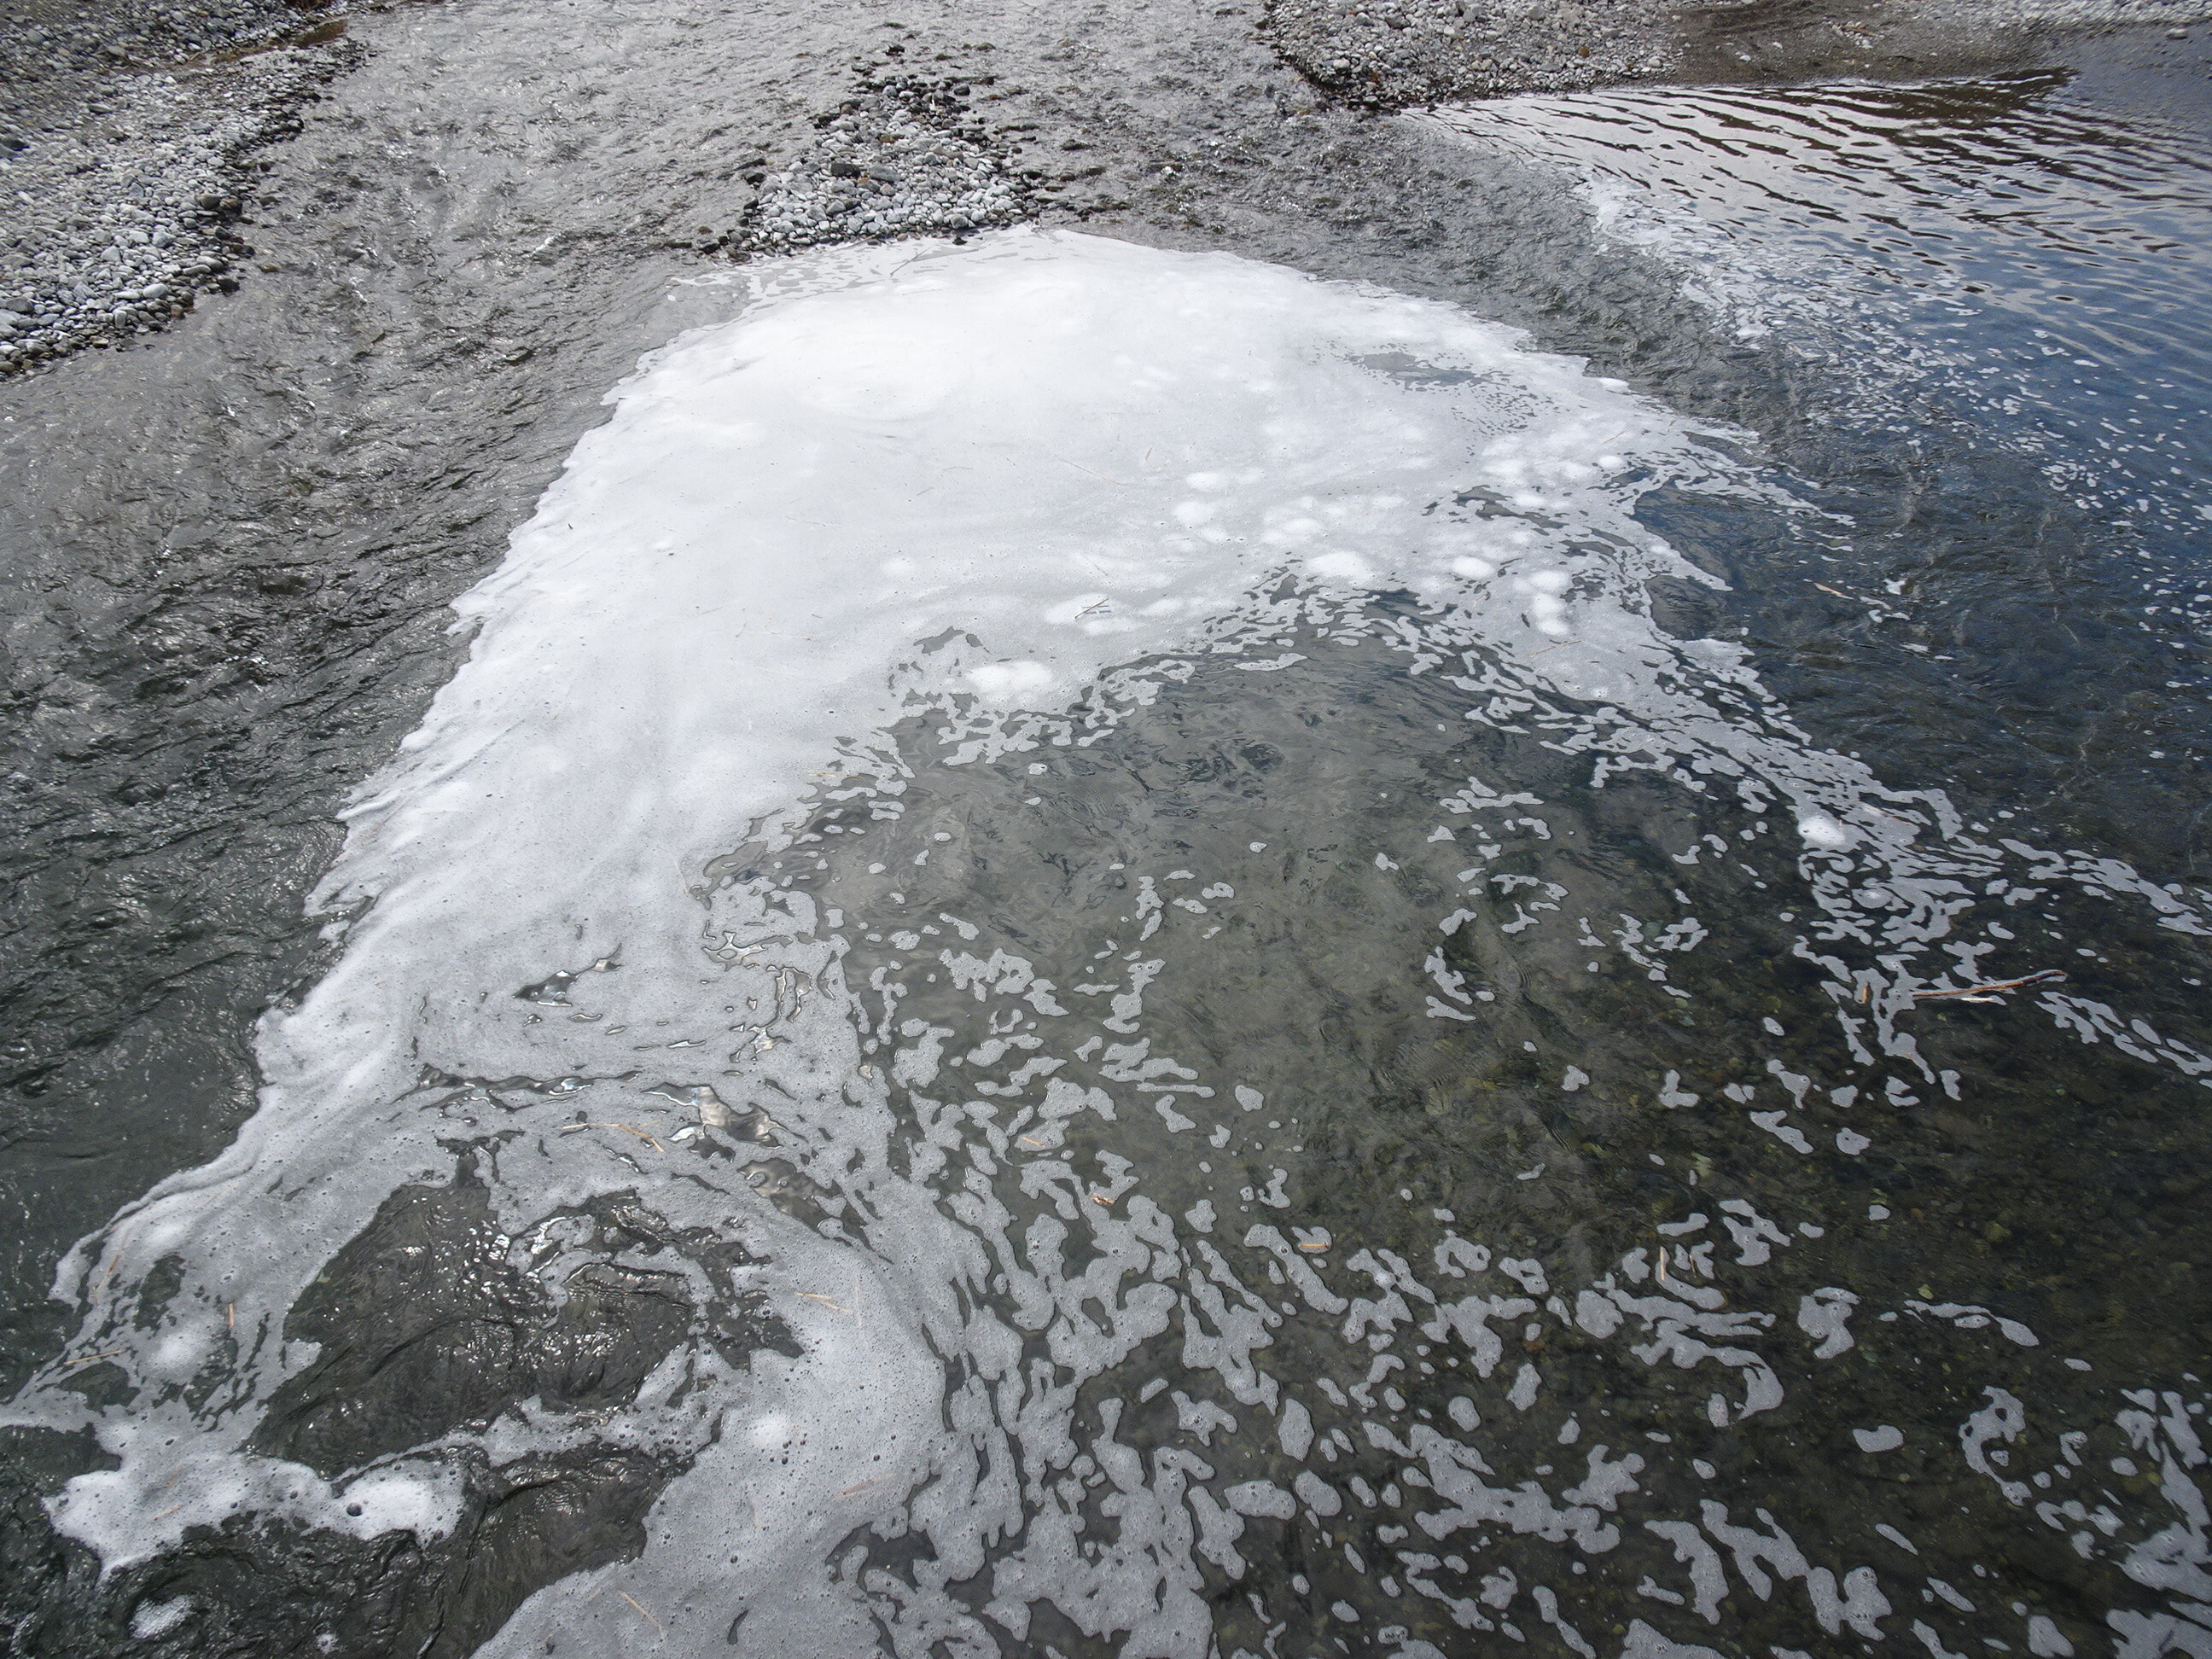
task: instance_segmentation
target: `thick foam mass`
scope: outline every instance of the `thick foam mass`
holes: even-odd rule
[[[1497,609],[1541,634],[1563,633],[1570,532],[1656,550],[1627,515],[1656,471],[1685,477],[1709,470],[1677,421],[1565,361],[1522,352],[1511,333],[1435,303],[1334,286],[1227,256],[1171,255],[1090,238],[1012,234],[969,250],[886,256],[871,280],[781,298],[670,348],[616,395],[613,418],[582,442],[499,573],[461,603],[477,643],[391,775],[353,813],[353,833],[325,897],[376,899],[319,1011],[334,1017],[354,976],[408,974],[433,950],[445,981],[507,989],[564,963],[653,951],[672,883],[805,791],[837,738],[886,724],[911,688],[893,673],[925,641],[964,633],[963,685],[989,704],[1041,707],[1067,698],[1108,664],[1176,643],[1235,608],[1267,574],[1468,595],[1468,560],[1506,568]],[[1447,523],[1431,507],[1468,494],[1508,509],[1495,523]],[[482,1022],[467,1007],[457,1042],[479,1043]],[[311,1016],[314,1049],[338,1051]]]

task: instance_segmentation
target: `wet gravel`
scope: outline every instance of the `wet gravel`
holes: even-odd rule
[[[1308,78],[1334,96],[1364,105],[1398,107],[1456,96],[1487,96],[1522,90],[1565,90],[1658,76],[1674,68],[1682,56],[1678,31],[1669,14],[1637,0],[1565,0],[1555,5],[1468,3],[1468,0],[1380,0],[1379,3],[1340,4],[1338,0],[1276,0],[1267,11],[1269,38]]]
[[[914,71],[903,66],[906,47],[895,44],[858,66],[854,93],[815,122],[818,134],[778,172],[756,177],[763,192],[747,211],[743,227],[722,240],[736,251],[775,252],[828,242],[916,234],[957,234],[1012,222],[1030,211],[1035,197],[1012,173],[1006,135],[992,132],[972,112],[975,88],[992,82]]]
[[[93,5],[79,0],[11,0],[0,23],[0,100],[13,107],[59,94],[67,95],[82,76],[272,44],[298,34],[306,18],[334,16],[336,9],[287,0],[106,0]]]
[[[299,131],[299,109],[360,55],[357,47],[339,42],[265,49],[234,61],[118,76],[109,84],[48,100],[7,121],[0,191],[15,197],[5,246],[0,246],[0,373],[25,370],[82,348],[156,328],[181,318],[204,293],[235,289],[237,265],[253,253],[238,223],[258,199],[262,151]]]
[[[1755,82],[1855,76],[1912,77],[2025,62],[2067,31],[2152,23],[2185,25],[2212,15],[2212,9],[2192,0],[1828,0],[1827,3],[1770,4],[1766,0],[1723,0],[1712,4],[1652,4],[1650,0],[1269,0],[1264,32],[1285,58],[1330,96],[1362,107],[1396,109],[1450,100],[1571,90],[1643,81]]]
[[[236,223],[254,205],[268,148],[299,131],[299,109],[361,54],[343,40],[345,4],[283,0],[112,0],[91,6],[52,0],[15,0],[0,16],[0,376],[176,322],[205,293],[234,288],[240,263],[252,253]]]

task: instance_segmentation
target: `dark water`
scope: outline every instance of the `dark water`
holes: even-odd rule
[[[1534,473],[1528,499],[1479,469],[1357,546],[1382,576],[1263,558],[1230,598],[1023,714],[988,696],[998,592],[914,656],[882,728],[837,728],[804,799],[728,828],[686,787],[716,774],[706,726],[662,752],[661,722],[816,717],[761,673],[831,673],[832,649],[732,645],[726,703],[660,669],[707,648],[647,575],[586,605],[574,709],[496,726],[634,779],[507,793],[481,830],[434,829],[380,854],[378,812],[357,817],[354,873],[387,872],[332,981],[262,1030],[263,1113],[227,1159],[93,1240],[15,1412],[17,1641],[27,1651],[455,1652],[496,1652],[1747,1653],[2212,1651],[2204,1498],[2204,828],[2203,82],[2165,48],[1980,84],[1569,98],[1270,143],[1395,228],[1366,246],[1273,183],[1233,174],[1115,229],[1445,298],[1659,395],[1621,472]],[[1545,428],[1570,397],[1534,359],[1408,346],[1352,363],[1382,389]],[[706,849],[617,902],[626,853],[589,837],[600,798],[639,802],[638,847],[680,805]],[[741,287],[629,309],[632,349],[739,310]],[[1488,574],[1386,565],[1412,521],[1472,538]],[[1346,397],[1340,491],[1378,488],[1366,403]],[[1073,464],[1117,490],[1150,463],[1135,429]],[[770,578],[736,567],[764,633],[811,625]],[[523,520],[551,437],[499,459]],[[437,927],[404,932],[422,881],[471,900]],[[537,577],[483,601],[489,627],[532,614]],[[131,1561],[105,1580],[41,1516]],[[1071,377],[1071,432],[1120,395]],[[439,786],[403,765],[386,782],[401,813]],[[944,426],[921,416],[892,438],[940,454]],[[603,646],[641,619],[659,654]]]

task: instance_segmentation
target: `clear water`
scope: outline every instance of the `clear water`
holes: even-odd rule
[[[1560,98],[1432,118],[1475,143],[1569,169],[1608,236],[1660,261],[1734,330],[1832,368],[1826,461],[1678,411],[1453,306],[1237,258],[1032,232],[763,267],[741,313],[648,358],[462,611],[474,645],[398,760],[361,793],[321,899],[343,942],[337,968],[260,1029],[260,1109],[222,1159],[163,1183],[64,1264],[82,1331],[9,1409],[15,1421],[93,1429],[113,1462],[55,1497],[56,1525],[126,1571],[228,1525],[436,1540],[463,1522],[471,1470],[604,1452],[664,1469],[633,1547],[534,1590],[486,1652],[851,1654],[1822,1653],[1884,1641],[1924,1652],[2205,1652],[2212,1564],[2202,1487],[2205,891],[2159,823],[2095,840],[2068,803],[2022,792],[2044,727],[1996,708],[1986,773],[1915,727],[1927,699],[2053,665],[1927,613],[1978,596],[2127,640],[2058,712],[2140,687],[2191,732],[2203,374],[2191,222],[2202,132],[2124,144],[2039,82],[1978,88]],[[330,1266],[392,1301],[435,1282],[541,1301],[548,1347],[573,1340],[619,1280],[675,1309],[651,1346],[555,1365],[478,1410],[423,1343],[374,1385],[331,1383],[347,1334]],[[1904,430],[1931,456],[1931,492],[2094,516],[2067,589],[2003,519],[1845,516],[1850,453]],[[444,1260],[368,1261],[353,1241],[432,1190],[471,1194]],[[1858,655],[1824,667],[1790,633],[1808,586],[1865,617]]]
[[[1897,426],[1952,414],[2042,458],[2085,509],[2206,521],[2204,431],[2212,264],[2201,230],[2212,203],[2212,173],[2193,125],[2161,109],[2118,110],[2069,93],[2075,74],[2056,70],[1901,87],[1873,84],[1622,93],[1498,100],[1423,117],[1480,145],[1558,166],[1592,207],[1600,239],[1650,252],[1747,341],[1778,336],[1796,352],[1836,367],[1854,387],[1856,418]]]

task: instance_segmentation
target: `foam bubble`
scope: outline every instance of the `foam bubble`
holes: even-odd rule
[[[1851,842],[1851,835],[1834,817],[1823,813],[1809,813],[1799,818],[1796,826],[1798,832],[1808,846],[1832,850],[1848,848]]]

